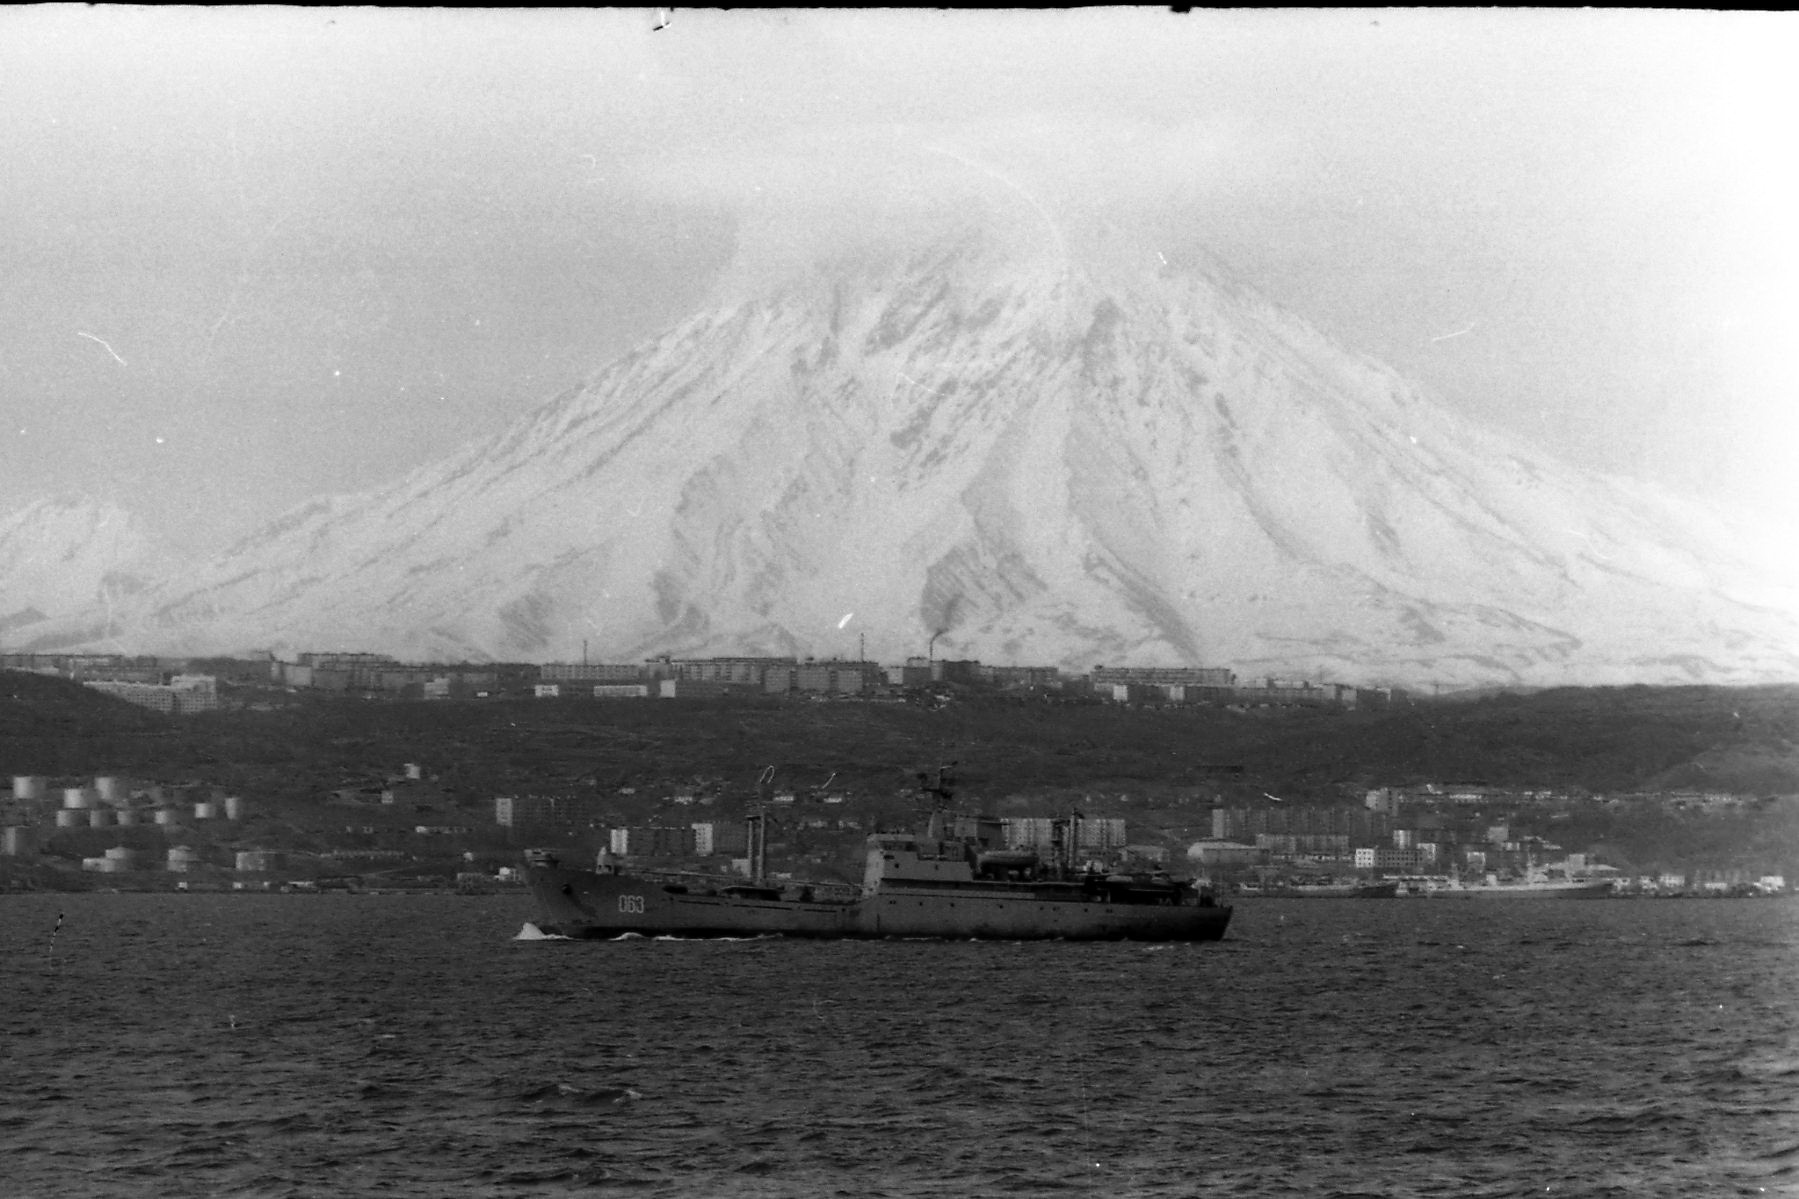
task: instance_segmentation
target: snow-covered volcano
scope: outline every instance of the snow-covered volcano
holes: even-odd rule
[[[77,495],[38,501],[0,517],[0,645],[17,639],[20,631],[46,619],[69,613],[113,609],[144,588],[150,579],[170,573],[178,560],[164,547],[158,544],[132,515],[117,506]]]
[[[720,303],[637,348],[504,431],[372,493],[321,500],[291,512],[202,567],[39,635],[39,646],[115,641],[146,651],[222,652],[252,646],[380,650],[416,659],[569,659],[634,660],[653,653],[867,655],[888,662],[925,651],[1006,664],[1198,664],[1353,681],[1748,681],[1799,677],[1799,618],[1721,519],[1644,486],[1581,472],[1450,414],[1384,366],[1339,348],[1307,324],[1211,271],[1176,269],[1122,246],[1031,252],[973,233],[909,253],[837,262],[750,299]]]

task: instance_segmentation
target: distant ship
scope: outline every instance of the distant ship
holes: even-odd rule
[[[1299,897],[1354,898],[1362,899],[1391,898],[1397,896],[1397,883],[1391,881],[1371,882],[1303,882],[1295,883],[1291,889],[1292,893]]]
[[[824,938],[901,938],[1215,941],[1222,938],[1233,911],[1189,880],[1174,879],[1162,871],[1120,871],[1075,864],[1074,818],[1053,820],[1050,851],[1003,848],[1000,822],[990,817],[952,817],[947,810],[951,789],[947,767],[933,785],[920,774],[921,788],[939,801],[926,829],[917,834],[876,833],[867,839],[864,878],[860,889],[801,883],[777,885],[766,880],[765,817],[751,817],[751,878],[739,884],[702,876],[633,871],[603,851],[594,870],[566,866],[547,850],[526,851],[525,879],[539,907],[541,933],[586,939],[623,936],[732,937],[767,935]]]
[[[1498,899],[1592,899],[1608,897],[1615,892],[1610,879],[1575,879],[1564,873],[1532,868],[1523,879],[1502,881],[1490,874],[1480,881],[1471,883],[1455,878],[1441,881],[1426,893],[1431,898]]]
[[[1396,897],[1399,885],[1394,881],[1368,881],[1312,878],[1241,885],[1238,890],[1243,894],[1280,898],[1347,898],[1370,899]]]

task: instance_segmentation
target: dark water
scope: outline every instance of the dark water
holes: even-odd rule
[[[1799,901],[1469,903],[1245,900],[1222,945],[515,941],[529,907],[522,898],[93,895],[0,897],[0,1194],[27,1196],[939,1195],[1284,1196],[1799,1195]]]

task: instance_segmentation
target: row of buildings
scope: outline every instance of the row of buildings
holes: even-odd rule
[[[216,677],[204,675],[177,674],[169,677],[166,683],[96,679],[84,681],[86,686],[142,707],[175,715],[182,715],[214,710],[219,707],[219,692]]]
[[[212,706],[216,706],[216,682],[416,699],[466,699],[521,695],[543,698],[677,698],[751,693],[865,697],[936,687],[1052,692],[1129,704],[1228,704],[1254,706],[1380,707],[1407,699],[1403,691],[1273,677],[1241,680],[1227,667],[1097,667],[1083,676],[1047,666],[996,666],[977,661],[915,657],[895,666],[861,660],[731,656],[702,658],[655,657],[638,663],[409,664],[379,653],[307,653],[285,660],[269,654],[245,658],[180,659],[104,654],[0,654],[0,668],[52,673],[98,686],[129,700],[172,712],[205,710],[207,689],[195,680],[212,679]]]
[[[1474,784],[1447,784],[1428,783],[1405,787],[1377,788],[1365,793],[1366,808],[1398,818],[1407,813],[1422,813],[1427,818],[1449,818],[1461,814],[1498,809],[1520,812],[1564,812],[1584,808],[1610,810],[1689,812],[1714,814],[1758,807],[1769,802],[1769,797],[1716,790],[1674,789],[1621,792],[1595,792],[1580,788],[1521,788]]]

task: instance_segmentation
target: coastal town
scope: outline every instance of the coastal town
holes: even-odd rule
[[[640,663],[408,664],[378,653],[300,652],[289,660],[272,655],[201,659],[101,654],[0,653],[0,669],[55,674],[158,711],[191,713],[218,707],[220,682],[396,700],[467,700],[511,697],[632,699],[712,698],[743,694],[798,695],[851,699],[882,699],[941,683],[1014,692],[1040,691],[1073,697],[1098,697],[1122,703],[1188,703],[1362,707],[1408,702],[1405,690],[1277,677],[1241,679],[1230,668],[1097,666],[1088,674],[1073,674],[1052,666],[1004,666],[923,656],[892,666],[863,660],[766,657],[653,658]]]
[[[390,762],[274,798],[222,779],[39,775],[15,766],[3,809],[0,857],[50,869],[63,884],[160,889],[453,888],[482,891],[510,886],[522,846],[595,847],[630,859],[728,874],[746,872],[749,819],[768,813],[772,855],[782,874],[844,880],[861,841],[916,816],[905,788],[836,776],[807,779],[771,766],[753,778],[685,771],[679,761],[640,777],[524,775],[475,791],[430,762]],[[1044,848],[1058,819],[1071,820],[1075,851],[1093,861],[1130,861],[1197,876],[1226,893],[1420,895],[1551,874],[1617,895],[1768,895],[1788,892],[1786,870],[1766,864],[1621,863],[1597,830],[1611,819],[1756,819],[1793,802],[1792,797],[1721,790],[1612,791],[1441,780],[1397,780],[1323,796],[1274,794],[1232,762],[1209,762],[1190,786],[1043,792],[993,785],[963,797],[997,817],[1008,851]],[[375,654],[186,660],[96,655],[5,655],[0,668],[60,679],[185,721],[293,702],[515,704],[604,726],[608,713],[684,699],[709,705],[837,703],[945,705],[999,702],[1102,707],[1145,720],[1200,707],[1276,720],[1283,711],[1376,712],[1430,700],[1389,689],[1271,678],[1244,681],[1225,668],[1097,667],[1090,674],[919,657],[898,666],[775,658],[652,659],[640,664],[407,665]]]

